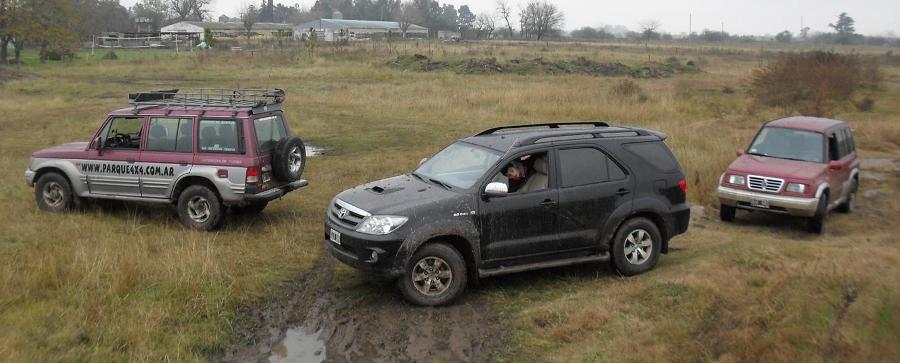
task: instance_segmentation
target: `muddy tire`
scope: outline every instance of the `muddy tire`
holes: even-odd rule
[[[429,243],[418,250],[413,256],[398,281],[398,285],[405,298],[413,304],[424,306],[435,306],[448,304],[460,296],[465,289],[467,282],[467,274],[465,262],[462,256],[455,248],[443,243]]]
[[[274,149],[272,162],[273,172],[277,179],[286,182],[292,182],[300,179],[304,170],[306,161],[306,152],[304,143],[300,138],[294,137],[285,137],[277,143]]]
[[[49,172],[42,175],[35,184],[34,192],[36,201],[39,208],[44,211],[55,213],[60,213],[70,211],[76,207],[76,199],[72,190],[71,186],[66,178],[58,173],[54,172]]]
[[[202,230],[207,231],[216,229],[220,226],[224,218],[224,208],[218,195],[211,189],[203,185],[193,185],[188,187],[180,194],[177,205],[177,209],[180,220],[186,226],[192,229]]]
[[[623,275],[632,276],[651,270],[657,262],[661,247],[661,235],[656,224],[645,218],[634,218],[626,221],[619,228],[614,238],[612,246],[612,257],[611,261],[613,268]]]
[[[820,235],[824,233],[825,227],[825,218],[827,214],[828,194],[823,194],[820,198],[818,204],[816,214],[808,219],[807,224],[807,230],[809,233],[818,234]]]
[[[839,212],[847,214],[852,212],[854,208],[855,197],[858,187],[857,181],[854,180],[851,186],[851,191],[847,195],[846,200],[835,209]]]
[[[725,204],[720,204],[720,211],[719,215],[721,221],[726,222],[732,222],[735,218],[736,212],[736,208],[731,206],[723,205]]]
[[[236,214],[251,215],[255,215],[261,213],[267,206],[268,202],[257,202],[255,203],[251,203],[241,207],[233,207],[232,212]]]

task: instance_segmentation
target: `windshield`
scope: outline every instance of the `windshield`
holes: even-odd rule
[[[488,149],[462,142],[457,142],[444,149],[425,162],[415,170],[414,175],[454,187],[468,189],[492,166],[497,162],[501,155]]]
[[[755,139],[748,150],[748,154],[787,159],[821,163],[824,162],[824,138],[822,134],[814,132],[801,130],[775,127],[765,127],[760,132]]]

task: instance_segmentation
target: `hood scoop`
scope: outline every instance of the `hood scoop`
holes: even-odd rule
[[[381,194],[381,195],[393,193],[404,189],[402,188],[396,187],[390,188],[386,188],[379,186],[374,186],[372,187],[367,189],[367,190],[376,194]]]

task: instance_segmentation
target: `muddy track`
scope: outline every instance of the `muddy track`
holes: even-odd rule
[[[502,345],[506,337],[502,322],[492,311],[486,298],[476,290],[470,291],[453,306],[438,308],[425,308],[413,306],[405,302],[393,283],[359,273],[352,274],[351,281],[339,281],[335,276],[336,262],[326,254],[322,254],[309,272],[295,279],[281,295],[270,298],[254,310],[241,312],[234,331],[240,343],[229,348],[219,356],[213,357],[213,361],[232,362],[267,361],[271,355],[283,354],[286,331],[290,328],[302,330],[301,335],[315,333],[325,342],[322,352],[328,362],[465,361],[486,361],[490,353]]]

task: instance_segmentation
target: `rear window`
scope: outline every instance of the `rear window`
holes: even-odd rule
[[[628,150],[656,168],[666,172],[676,170],[679,166],[677,161],[674,156],[668,148],[663,142],[647,142],[627,144],[623,146]]]
[[[211,120],[206,119],[200,120],[199,127],[199,146],[201,152],[212,153],[238,153],[242,151],[239,146],[240,134],[239,121],[233,120]]]
[[[259,118],[254,121],[254,126],[258,148],[261,151],[271,151],[280,140],[286,136],[286,132],[282,116],[276,115],[267,117]]]

